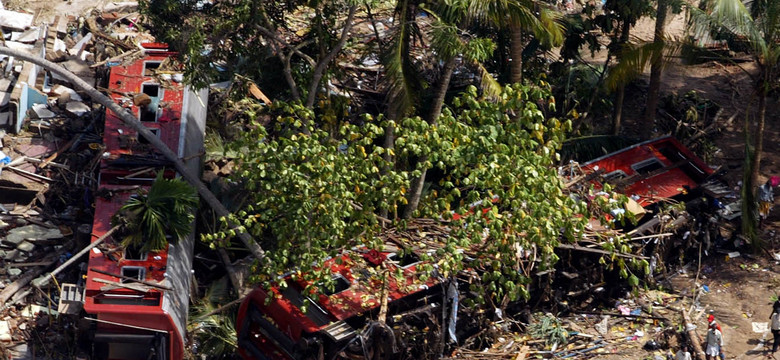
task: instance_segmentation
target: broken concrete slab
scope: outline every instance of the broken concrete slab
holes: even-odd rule
[[[88,64],[81,60],[72,58],[58,64],[62,66],[62,67],[73,73],[80,78],[92,86],[95,86],[95,73],[94,69],[91,69]],[[57,74],[52,72],[52,77],[55,84],[61,84],[66,85],[70,83],[68,81]]]
[[[6,244],[17,246],[25,240],[44,240],[61,238],[64,236],[58,228],[51,229],[38,225],[32,224],[15,228],[9,231],[6,238],[1,241]]]
[[[35,245],[29,241],[25,240],[18,244],[17,249],[21,251],[29,253],[33,251],[35,249]]]
[[[12,11],[8,10],[0,9],[0,26],[14,30],[22,31],[32,26],[34,15],[30,14]]]
[[[21,269],[17,268],[9,268],[7,272],[8,275],[11,276],[17,276],[21,275],[22,271]]]
[[[31,44],[27,44],[15,41],[5,41],[5,45],[9,48],[14,49],[12,50],[28,51],[28,52],[33,50],[35,46]]]
[[[68,101],[65,107],[66,111],[78,117],[79,117],[87,113],[91,112],[91,108],[85,104],[81,102],[77,101]]]
[[[72,55],[79,57],[82,56],[82,52],[83,52],[88,42],[91,41],[93,36],[91,32],[89,32],[71,48],[68,52]]]
[[[60,51],[65,52],[68,50],[64,41],[59,39],[60,38],[55,38],[54,43],[52,49],[54,51]]]
[[[48,119],[53,118],[57,116],[57,114],[48,109],[48,105],[44,103],[45,104],[35,104],[31,107],[30,112],[28,109],[28,116],[34,119]]]
[[[11,341],[12,339],[10,326],[9,321],[0,321],[0,341]]]
[[[22,43],[26,43],[30,44],[34,43],[38,39],[40,32],[37,27],[33,27],[21,32],[11,32],[11,41],[16,41]]]
[[[60,96],[67,93],[69,96],[69,100],[76,101],[83,101],[82,97],[74,90],[66,86],[62,85],[55,85],[52,89],[51,93],[52,93],[59,97]]]

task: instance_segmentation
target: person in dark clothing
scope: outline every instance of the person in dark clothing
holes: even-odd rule
[[[774,303],[772,315],[771,313],[770,317],[770,328],[774,338],[772,350],[773,353],[777,351],[777,350],[780,345],[780,301]]]

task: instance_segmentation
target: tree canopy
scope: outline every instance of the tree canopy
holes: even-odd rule
[[[406,203],[405,195],[412,177],[418,176],[421,168],[435,168],[435,177],[422,199],[415,216],[449,222],[452,231],[438,253],[431,254],[428,271],[435,265],[439,273],[447,276],[468,266],[491,270],[483,273],[484,291],[491,297],[518,299],[526,296],[532,266],[548,267],[556,261],[554,250],[559,241],[575,240],[589,219],[587,203],[566,193],[555,166],[560,146],[569,123],[544,115],[544,110],[553,107],[548,85],[516,85],[504,87],[497,101],[481,101],[474,86],[453,101],[453,110],[447,109],[436,124],[432,125],[418,117],[406,118],[394,124],[396,131],[395,148],[389,150],[379,145],[390,120],[365,115],[359,124],[343,124],[335,135],[310,125],[318,122],[313,112],[298,105],[277,103],[268,110],[276,116],[270,125],[262,126],[258,123],[228,146],[238,154],[238,165],[232,180],[247,189],[246,206],[232,218],[260,240],[267,252],[267,261],[255,269],[260,281],[270,281],[292,268],[302,270],[319,268],[325,261],[347,248],[381,249],[382,243],[378,236],[386,226],[405,227],[406,221],[398,217]],[[463,249],[478,248],[477,258],[465,260]],[[480,213],[474,209],[486,209],[483,216],[465,216],[453,221],[453,214]],[[205,237],[214,241],[234,234],[228,230]],[[315,278],[326,274],[303,271],[304,276]],[[384,154],[392,151],[396,162],[389,163]],[[376,215],[386,209],[389,219]],[[300,127],[309,125],[308,136]],[[425,164],[413,160],[426,157]]]

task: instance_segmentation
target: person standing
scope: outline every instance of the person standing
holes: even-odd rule
[[[721,353],[722,341],[722,334],[720,330],[718,330],[717,322],[713,321],[709,323],[709,328],[707,334],[705,346],[705,353],[707,360],[716,360]]]
[[[722,330],[720,326],[715,320],[714,315],[710,314],[707,320],[709,325],[715,324],[716,329],[721,333],[721,338],[723,333]],[[721,360],[725,360],[725,354],[722,349],[722,338],[721,341],[721,346],[719,350],[719,356]]]
[[[773,342],[772,353],[776,352],[780,343],[780,310],[778,307],[774,307],[773,312],[770,317],[770,328],[773,335],[774,340]]]

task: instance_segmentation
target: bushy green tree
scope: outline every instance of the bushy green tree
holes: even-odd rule
[[[417,176],[422,168],[433,167],[440,173],[430,193],[421,200],[417,216],[449,222],[453,213],[468,214],[481,199],[480,209],[487,209],[483,216],[470,216],[451,222],[451,235],[428,263],[437,263],[439,272],[448,277],[468,264],[462,250],[471,248],[479,255],[467,265],[484,269],[482,291],[489,297],[518,299],[528,295],[526,286],[531,280],[530,270],[538,259],[543,269],[558,260],[553,251],[559,242],[576,239],[588,216],[585,202],[567,196],[555,167],[557,152],[569,124],[543,115],[543,107],[552,106],[548,87],[515,85],[504,88],[496,101],[480,99],[474,86],[454,101],[454,110],[445,110],[437,123],[432,125],[417,117],[407,118],[395,124],[397,135],[393,156],[398,163],[425,156],[428,162],[408,170],[387,161],[381,142],[389,120],[365,116],[360,125],[344,125],[335,137],[310,126],[308,135],[299,127],[312,123],[313,112],[298,105],[280,105],[274,109],[279,115],[270,133],[264,126],[257,126],[230,146],[240,154],[234,180],[247,188],[247,206],[234,217],[249,232],[263,239],[268,261],[255,269],[260,281],[269,281],[292,268],[300,269],[299,274],[312,279],[330,275],[313,270],[326,259],[355,246],[377,249],[383,247],[377,236],[387,226],[404,226],[398,215],[406,203],[405,194],[412,177]],[[230,237],[230,230],[205,236],[210,241]],[[383,209],[389,214],[388,219],[376,215]]]

